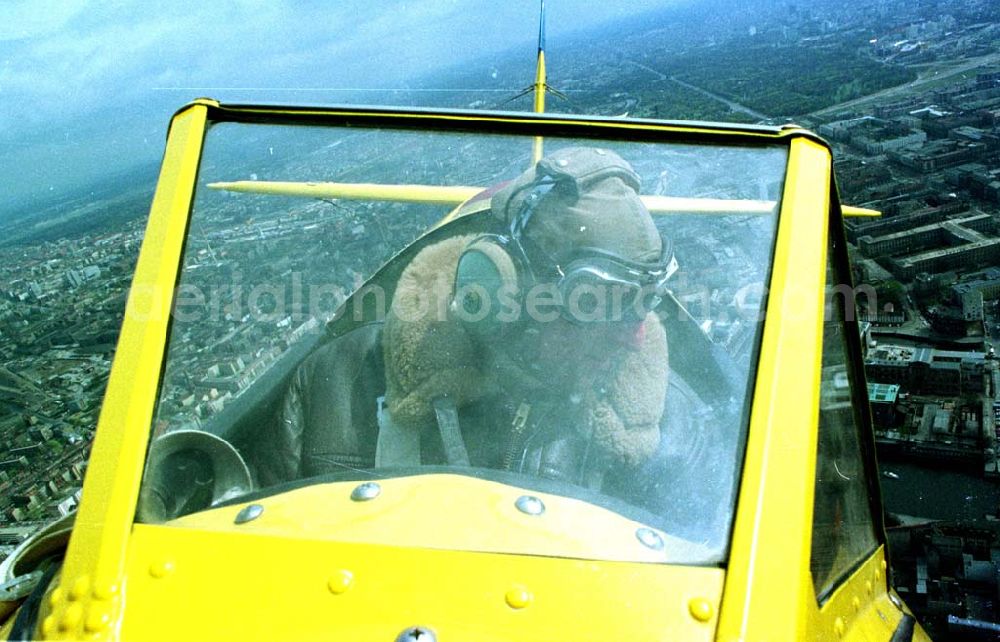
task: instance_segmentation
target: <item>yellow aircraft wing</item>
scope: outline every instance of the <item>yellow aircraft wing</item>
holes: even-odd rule
[[[237,181],[209,183],[208,187],[226,191],[327,199],[388,201],[457,206],[482,192],[484,188],[472,186],[444,186],[356,183],[310,182]],[[694,198],[651,195],[642,195],[642,199],[648,210],[655,215],[678,212],[691,212],[715,214],[764,214],[774,212],[775,201],[761,200]],[[844,216],[878,217],[880,213],[874,210],[843,206]]]

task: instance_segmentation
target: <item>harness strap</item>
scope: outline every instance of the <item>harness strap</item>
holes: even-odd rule
[[[456,466],[470,466],[470,461],[461,432],[456,404],[452,398],[442,396],[434,399],[432,403],[434,409],[447,463]]]
[[[394,422],[388,409],[384,404],[384,396],[378,398],[377,418],[379,429],[376,443],[375,460],[375,467],[412,466],[419,466],[421,462],[420,457],[420,436],[419,432],[402,428]]]

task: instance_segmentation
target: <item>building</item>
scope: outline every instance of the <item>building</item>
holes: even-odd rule
[[[867,256],[886,259],[892,257],[889,263],[897,278],[905,280],[911,279],[921,272],[934,273],[954,269],[968,268],[1000,261],[1000,237],[995,236],[996,222],[990,214],[977,213],[972,215],[930,224],[877,237],[865,235],[858,239],[859,249]]]
[[[845,222],[848,238],[852,243],[860,243],[861,236],[870,236],[875,238],[895,233],[903,232],[943,221],[948,215],[961,213],[969,209],[968,203],[956,198],[937,206],[920,208],[915,210],[902,212],[895,215],[887,215],[873,220],[865,219],[849,219]],[[882,206],[883,214],[886,214],[886,208]]]
[[[869,234],[858,238],[859,249],[867,256],[874,258],[901,257],[891,262],[899,278],[906,279],[912,278],[919,272],[939,272],[955,267],[966,267],[993,261],[1000,256],[1000,238],[994,236],[996,221],[988,214],[981,213],[920,226],[875,237]]]
[[[975,351],[946,351],[929,347],[882,345],[870,351],[865,363],[866,374],[873,381],[895,384],[909,392],[947,396],[956,396],[972,393],[984,393],[987,389],[986,378],[989,374],[986,364],[987,353]]]
[[[966,321],[982,320],[983,316],[984,301],[1000,298],[1000,268],[991,267],[975,275],[970,279],[953,285],[951,289],[955,301],[961,305],[963,317]]]
[[[900,388],[900,385],[868,382],[867,386],[869,400],[875,425],[880,429],[888,429],[894,427],[898,424],[898,417],[895,406]]]

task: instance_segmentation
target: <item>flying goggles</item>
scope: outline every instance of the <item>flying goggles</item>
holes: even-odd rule
[[[592,247],[578,247],[563,261],[558,261],[541,247],[524,231],[541,197],[560,181],[547,176],[533,185],[519,212],[511,221],[508,247],[514,250],[518,260],[530,274],[533,284],[553,284],[559,295],[561,317],[574,323],[607,322],[638,322],[661,303],[666,292],[666,283],[678,268],[671,243],[661,236],[661,252],[657,260],[650,262],[632,261],[610,251]]]
[[[679,267],[668,243],[664,242],[659,259],[654,262],[635,262],[598,248],[583,247],[576,250],[562,263],[557,262],[527,237],[515,238],[513,245],[520,248],[535,283],[552,283],[558,293],[562,317],[574,323],[609,322],[638,322],[645,318],[646,314],[659,306],[666,292],[666,283]]]

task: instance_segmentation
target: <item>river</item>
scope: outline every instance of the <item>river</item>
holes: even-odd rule
[[[1000,485],[997,481],[985,479],[978,475],[966,474],[952,470],[936,470],[910,464],[883,461],[878,464],[882,474],[881,483],[885,508],[890,512],[926,518],[949,520],[982,520],[986,513],[996,514],[1000,500]],[[898,479],[887,477],[886,472],[896,473]]]

